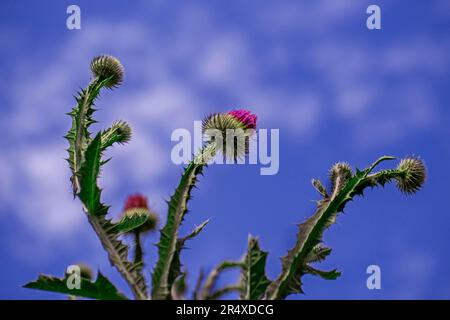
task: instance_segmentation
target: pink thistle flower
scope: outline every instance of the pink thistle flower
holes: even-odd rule
[[[138,193],[135,194],[131,195],[126,199],[123,212],[123,216],[131,217],[135,215],[142,215],[144,214],[148,216],[147,220],[144,224],[137,228],[132,231],[136,233],[143,233],[156,230],[158,224],[159,218],[156,213],[149,209],[148,202],[146,197]]]
[[[222,142],[214,146],[215,149],[213,153],[220,153],[225,157],[232,157],[233,160],[240,159],[249,154],[250,139],[254,136],[256,129],[257,116],[251,113],[250,111],[242,109],[221,113],[215,113],[210,115],[204,119],[202,124],[203,134],[215,143],[217,136],[222,134]],[[230,129],[233,133],[232,142],[227,144],[227,136]]]
[[[256,129],[257,116],[253,114],[249,111],[244,109],[240,109],[236,110],[233,110],[227,113],[232,116],[237,120],[244,125],[245,129]]]
[[[125,211],[129,210],[130,209],[139,209],[137,208],[144,209],[148,209],[148,205],[147,198],[144,196],[140,194],[133,194],[128,197],[125,203],[124,210]]]

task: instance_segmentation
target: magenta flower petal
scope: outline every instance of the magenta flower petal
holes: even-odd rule
[[[251,113],[250,111],[242,109],[237,109],[239,110],[233,110],[227,113],[232,116],[244,125],[246,129],[256,129],[256,126],[257,116]]]
[[[133,194],[128,197],[125,203],[124,210],[125,211],[132,209],[141,208],[148,209],[148,207],[147,198],[144,196],[140,194]]]

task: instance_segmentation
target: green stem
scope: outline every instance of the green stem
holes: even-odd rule
[[[136,231],[134,232],[135,248],[134,263],[137,264],[142,264],[143,260],[143,252],[141,242],[141,237],[140,232]]]
[[[177,249],[179,230],[187,210],[187,204],[190,198],[191,191],[197,180],[198,175],[202,173],[203,167],[212,159],[215,154],[215,143],[207,143],[200,151],[189,164],[186,168],[177,187],[168,204],[168,214],[166,223],[160,234],[160,240],[158,244],[158,260],[152,274],[152,298],[156,300],[168,299],[171,285],[169,277],[171,268]]]
[[[224,261],[211,271],[205,282],[205,284],[202,291],[200,295],[201,300],[206,300],[211,299],[212,293],[213,290],[218,278],[221,273],[225,270],[242,266],[241,262],[228,261]]]
[[[221,288],[211,294],[208,298],[208,300],[217,300],[225,294],[236,291],[238,291],[238,293],[241,289],[241,287],[238,283],[238,285],[232,285]]]

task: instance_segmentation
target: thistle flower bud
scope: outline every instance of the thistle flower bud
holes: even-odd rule
[[[107,80],[104,86],[108,88],[113,88],[118,86],[122,83],[124,75],[124,70],[119,60],[112,56],[108,55],[101,55],[103,56],[98,56],[93,59],[90,66],[94,77],[98,78],[101,81]]]
[[[408,157],[401,160],[401,161],[396,169],[401,173],[397,179],[397,186],[400,191],[406,194],[412,194],[418,191],[423,185],[426,179],[426,168],[424,162],[420,158],[416,157]]]
[[[329,172],[329,176],[332,186],[332,190],[335,191],[335,190],[340,191],[343,187],[350,179],[353,175],[353,173],[352,169],[350,165],[344,162],[338,162],[332,166]]]
[[[123,212],[123,216],[144,215],[142,214],[148,215],[148,219],[144,224],[137,228],[132,231],[134,232],[143,233],[156,230],[158,224],[159,218],[157,214],[149,209],[148,203],[146,197],[140,194],[135,194],[129,196],[126,200]]]
[[[112,126],[106,130],[102,132],[101,139],[102,149],[106,149],[115,143],[123,144],[128,143],[131,139],[132,133],[132,129],[129,124],[124,121],[121,120],[114,122]]]
[[[226,113],[215,113],[210,115],[203,120],[202,124],[203,134],[207,134],[212,131],[217,130],[224,132],[229,129],[234,129],[232,130],[240,129],[244,129],[243,125],[234,117]]]
[[[202,124],[203,130],[203,134],[216,142],[216,151],[222,153],[224,157],[231,157],[235,159],[244,157],[249,151],[249,140],[255,133],[257,116],[246,110],[234,110],[227,113],[219,113],[213,114],[204,119]],[[227,140],[234,142],[227,145]],[[218,141],[219,138],[222,141]]]
[[[209,116],[203,120],[203,130],[204,132],[209,129],[215,129],[219,130],[224,131],[228,129],[241,129],[246,130],[251,129],[255,130],[256,126],[257,116],[246,110],[241,109],[239,110],[233,110],[227,113],[216,113]]]
[[[128,143],[131,139],[132,133],[132,129],[129,124],[124,121],[120,120],[113,123],[112,127],[114,130],[117,137],[116,140],[118,143],[123,144]]]

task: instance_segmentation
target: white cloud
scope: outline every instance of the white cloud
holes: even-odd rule
[[[374,88],[369,86],[359,85],[360,86],[355,86],[346,90],[338,91],[336,95],[337,101],[339,108],[337,111],[340,115],[346,118],[351,119],[359,118],[363,117],[373,104],[377,95]]]
[[[414,74],[418,72],[424,72],[428,74],[438,75],[447,72],[449,65],[447,54],[449,46],[444,42],[439,43],[434,40],[430,40],[419,36],[412,39],[406,39],[398,43],[394,43],[390,45],[382,52],[381,61],[385,70],[391,73],[403,75],[408,74]]]
[[[283,108],[287,108],[283,112],[281,119],[280,117],[282,127],[287,127],[291,134],[304,141],[309,141],[312,135],[317,133],[318,128],[317,124],[320,120],[321,113],[322,111],[321,102],[317,94],[311,93],[304,93],[292,98],[292,100],[283,104]]]
[[[14,212],[29,232],[51,238],[70,236],[70,229],[78,230],[77,225],[83,217],[80,213],[80,207],[72,198],[68,184],[69,176],[63,156],[64,149],[59,146],[41,145],[36,147],[31,146],[13,156],[8,160],[15,162],[11,167],[14,173],[14,182],[9,185],[10,193],[6,203],[14,207]]]
[[[115,110],[113,114],[115,118],[125,118],[138,128],[148,132],[154,131],[155,129],[184,127],[191,124],[195,118],[195,114],[199,107],[203,105],[200,98],[184,87],[175,81],[145,86],[138,91],[124,95],[119,93],[116,98],[112,103],[111,109]],[[170,135],[168,138],[170,142]]]
[[[236,88],[245,81],[246,82],[255,78],[257,70],[256,62],[252,60],[250,49],[243,35],[237,32],[226,32],[214,38],[209,43],[198,62],[198,67],[199,77],[206,83],[213,83],[219,86]]]
[[[430,83],[438,79],[442,74],[448,72],[447,60],[443,58],[448,50],[445,44],[438,43],[436,40],[427,42],[426,48],[422,48],[423,42],[421,37],[403,39],[396,42],[389,42],[378,47],[374,51],[368,44],[344,42],[330,42],[326,40],[320,40],[311,46],[311,57],[316,64],[317,71],[321,73],[331,97],[331,104],[327,110],[329,114],[336,116],[349,124],[347,128],[352,141],[355,148],[369,148],[397,142],[407,138],[410,134],[423,130],[434,130],[438,124],[439,114],[442,108],[435,96],[436,92]],[[421,77],[414,76],[420,71]],[[398,81],[394,79],[403,79]]]
[[[103,170],[101,182],[109,191],[114,193],[120,186],[122,182],[132,183],[140,185],[144,185],[153,179],[163,176],[167,169],[167,164],[170,158],[163,155],[169,154],[160,144],[156,143],[152,137],[143,135],[141,132],[135,132],[133,139],[126,147],[118,147],[114,151],[107,155],[113,156],[113,161],[107,164]]]
[[[11,191],[11,187],[13,182],[13,168],[7,158],[3,155],[4,156],[0,156],[0,202],[5,203],[6,200],[13,195]]]
[[[280,5],[277,3],[263,7],[260,14],[260,26],[267,32],[277,34],[277,33],[296,32],[301,31],[318,35],[335,28],[340,25],[345,24],[345,20],[358,13],[359,6],[355,5],[354,1],[348,0],[335,1],[331,0],[321,0],[323,1],[305,2],[293,1]]]

